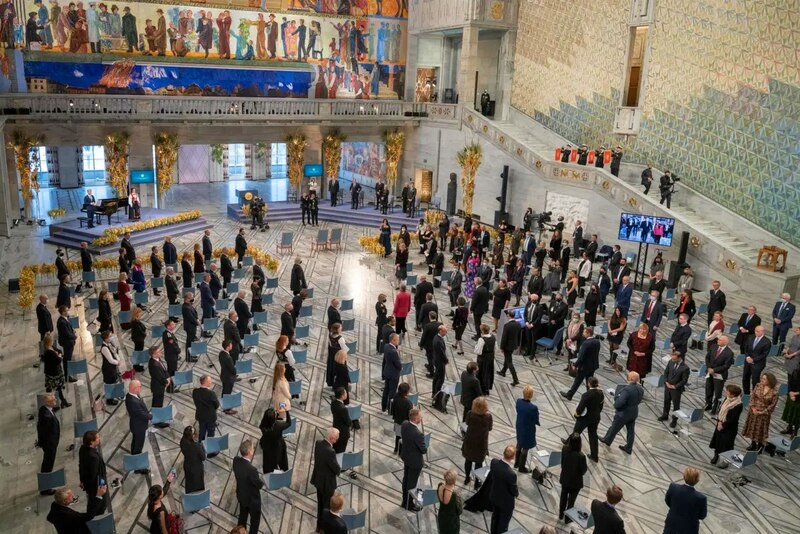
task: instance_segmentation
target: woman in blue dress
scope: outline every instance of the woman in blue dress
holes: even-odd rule
[[[380,230],[380,242],[384,247],[384,257],[390,256],[392,252],[391,241],[391,227],[386,218],[384,218],[381,225]]]
[[[477,249],[473,248],[470,256],[467,261],[466,270],[466,276],[464,294],[467,298],[472,298],[475,288],[474,280],[477,275],[477,271],[480,264],[480,257]]]

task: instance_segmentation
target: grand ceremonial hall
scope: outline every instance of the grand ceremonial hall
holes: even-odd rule
[[[137,0],[122,1],[10,0],[0,5],[0,449],[0,532],[32,534],[462,533],[797,534],[800,530],[800,318],[794,314],[800,287],[800,3],[780,0],[597,0],[591,3],[542,0]]]

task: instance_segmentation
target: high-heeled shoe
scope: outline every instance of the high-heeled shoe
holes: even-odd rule
[[[761,443],[758,443],[755,449],[754,449],[757,454],[761,455],[765,448],[765,445]]]
[[[715,454],[711,460],[710,459],[710,463],[713,465],[716,465],[719,459],[719,455],[717,454]]]
[[[746,450],[749,451],[755,451],[758,447],[758,443],[757,443],[754,441],[753,440],[749,446],[748,446]]]

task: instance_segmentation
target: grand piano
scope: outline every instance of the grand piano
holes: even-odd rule
[[[96,224],[101,224],[102,217],[107,216],[108,224],[111,225],[111,220],[112,216],[116,215],[116,222],[119,223],[119,210],[125,208],[126,212],[129,205],[127,196],[122,198],[100,199],[100,206],[95,208]]]

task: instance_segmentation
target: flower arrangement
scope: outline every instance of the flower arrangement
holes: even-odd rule
[[[224,146],[221,144],[212,144],[210,154],[211,160],[216,163],[221,165],[223,163],[224,155]]]
[[[19,276],[20,295],[17,302],[18,306],[24,309],[28,309],[33,303],[35,298],[35,283],[37,275],[54,275],[57,271],[55,264],[39,264],[24,266],[20,269]],[[93,263],[93,268],[97,270],[115,270],[119,267],[116,259],[96,259]],[[68,261],[67,265],[70,270],[80,272],[82,268],[80,261]]]
[[[162,226],[183,222],[200,218],[202,215],[201,211],[195,210],[177,214],[177,215],[144,221],[120,227],[114,227],[106,229],[102,235],[91,242],[95,246],[107,246],[116,243],[124,233],[129,232],[133,233]]]
[[[323,137],[322,146],[325,165],[325,175],[328,180],[333,180],[338,178],[341,159],[342,145],[346,137],[337,130],[334,130]]]
[[[477,173],[482,161],[482,149],[480,145],[475,142],[464,147],[457,155],[457,161],[462,170],[462,174],[463,204],[462,208],[465,214],[472,215],[473,200],[475,185],[475,180]]]
[[[106,138],[105,143],[105,152],[108,163],[108,170],[109,184],[116,192],[118,197],[127,195],[128,171],[128,159],[130,142],[128,133],[123,132],[109,134]]]
[[[15,151],[15,157],[16,167],[19,174],[23,199],[27,202],[31,200],[33,196],[33,192],[39,192],[38,176],[39,160],[38,151],[32,150],[34,147],[41,146],[44,141],[44,136],[28,136],[20,131],[15,131],[8,146]]]
[[[247,256],[252,256],[255,262],[260,265],[266,267],[267,270],[273,273],[276,272],[279,267],[279,261],[268,253],[254,246],[248,246],[246,253]],[[231,248],[218,248],[213,251],[213,257],[218,258],[225,254],[229,256],[236,256],[235,250]]]
[[[50,210],[49,209],[47,213],[50,218],[54,218],[65,215],[67,210],[61,207],[57,207]]]
[[[444,219],[444,212],[439,210],[427,210],[425,214],[425,223],[435,227]]]
[[[386,178],[387,184],[390,188],[395,184],[397,178],[399,165],[403,153],[405,137],[405,133],[398,130],[386,130],[382,135],[385,147],[386,161],[387,168],[386,171]]]
[[[262,161],[266,159],[270,146],[266,143],[255,143],[255,156],[257,160]]]
[[[363,236],[359,238],[359,245],[367,252],[371,254],[382,256],[386,253],[383,245],[380,241],[380,235],[372,235],[370,236]],[[399,233],[391,233],[391,242],[396,245],[399,240]],[[409,234],[412,241],[417,239],[417,232],[412,232]]]
[[[287,172],[290,183],[294,188],[299,188],[303,173],[303,168],[305,160],[305,151],[307,144],[307,138],[301,134],[291,135],[286,136],[288,168]]]
[[[167,132],[159,132],[154,137],[158,186],[160,194],[164,194],[170,190],[173,184],[173,173],[174,167],[177,162],[179,145],[177,134]]]

